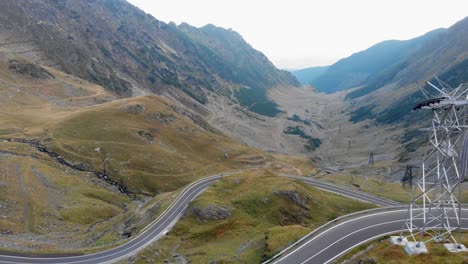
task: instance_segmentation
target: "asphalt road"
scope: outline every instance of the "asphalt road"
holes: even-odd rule
[[[338,186],[328,183],[321,181],[316,180],[306,177],[297,176],[291,175],[283,174],[280,176],[301,180],[317,188],[332,192],[351,198],[374,204],[385,207],[388,206],[399,206],[404,205],[398,202],[362,192],[348,189],[348,188]]]
[[[363,216],[352,216],[347,220],[309,236],[274,260],[272,263],[327,263],[356,245],[390,232],[395,232],[401,229],[403,220],[406,216],[406,210],[397,209],[389,207],[386,211],[373,213]],[[167,233],[178,220],[190,202],[214,182],[224,176],[216,175],[198,181],[190,185],[182,191],[168,209],[157,219],[145,228],[140,234],[118,247],[98,253],[75,256],[47,256],[27,257],[19,255],[0,255],[0,264],[18,264],[49,263],[53,264],[62,263],[86,264],[105,263],[112,263],[132,255],[144,248]],[[307,178],[287,175],[282,176],[299,179],[318,188],[382,206],[391,206],[400,205],[399,203],[364,193],[355,191]],[[464,225],[468,227],[468,220]]]
[[[376,212],[363,215],[357,215],[350,219],[344,219],[324,230],[313,233],[301,242],[284,252],[267,263],[282,264],[324,264],[332,262],[350,250],[360,245],[386,235],[397,233],[402,229],[408,210],[401,207],[395,208],[388,208],[384,211]],[[468,228],[468,218],[462,218],[462,227]],[[462,217],[466,217],[468,212],[464,209],[462,212]]]
[[[85,264],[108,263],[112,263],[132,255],[150,244],[167,233],[170,228],[176,223],[190,202],[194,199],[210,185],[223,176],[217,175],[212,177],[206,178],[194,183],[185,189],[177,198],[169,209],[146,228],[138,235],[126,243],[113,249],[97,253],[77,256],[59,257],[26,257],[18,256],[0,255],[0,264],[19,264],[46,263],[51,264],[64,263]]]

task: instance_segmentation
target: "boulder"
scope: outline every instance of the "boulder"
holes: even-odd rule
[[[233,208],[229,206],[213,205],[208,205],[204,207],[194,206],[188,209],[186,215],[192,215],[196,217],[198,219],[203,221],[210,220],[221,220],[229,218],[232,214]]]

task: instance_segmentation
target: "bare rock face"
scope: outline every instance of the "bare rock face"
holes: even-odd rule
[[[43,68],[38,65],[24,61],[13,60],[9,60],[9,69],[15,73],[23,75],[26,75],[32,78],[39,79],[47,80],[48,79],[54,79],[55,77],[49,72]]]
[[[298,191],[292,190],[288,190],[284,191],[275,191],[274,194],[279,195],[285,196],[290,200],[303,209],[307,210],[311,210],[310,209],[307,203],[310,199],[310,197],[306,195],[302,195],[297,192]]]
[[[229,218],[232,214],[233,208],[229,206],[212,205],[208,205],[208,206],[202,208],[198,206],[193,206],[187,210],[186,215],[193,215],[198,219],[202,221],[213,220],[221,220]]]

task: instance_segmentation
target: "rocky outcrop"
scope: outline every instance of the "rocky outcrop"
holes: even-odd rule
[[[280,220],[280,224],[284,226],[291,225],[296,225],[298,224],[303,226],[307,226],[306,219],[311,219],[311,215],[306,211],[303,209],[299,209],[295,210],[290,208],[281,208],[280,210],[282,217]]]
[[[131,105],[127,106],[124,110],[124,112],[132,114],[140,114],[145,112],[145,106],[143,105],[137,104],[135,105]]]
[[[146,120],[160,123],[164,125],[166,125],[176,120],[177,119],[175,115],[171,113],[157,112],[153,112],[155,113],[149,113],[145,115],[145,118]]]
[[[286,190],[284,191],[275,191],[274,194],[279,195],[285,196],[286,197],[297,205],[303,209],[307,210],[311,210],[310,209],[308,205],[308,201],[310,200],[310,197],[306,195],[302,195],[298,192],[294,190]]]
[[[30,63],[30,62],[15,60],[10,60],[9,63],[9,69],[14,73],[28,76],[32,78],[45,80],[49,79],[53,79],[56,77],[49,72],[43,68],[36,64]]]
[[[119,192],[124,193],[130,193],[127,187],[113,180],[110,176],[107,171],[97,171],[90,169],[88,165],[80,163],[73,163],[66,160],[61,156],[57,153],[50,151],[47,147],[40,144],[38,140],[34,140],[19,138],[11,138],[6,140],[9,142],[14,142],[27,144],[32,146],[36,148],[40,152],[47,154],[51,158],[62,165],[78,171],[85,172],[89,172],[94,174],[98,179],[102,180],[111,185],[115,185]]]
[[[211,205],[204,206],[206,207],[194,206],[190,207],[186,212],[186,215],[191,215],[195,216],[198,220],[202,221],[215,220],[222,220],[231,217],[234,208],[230,207],[231,206]]]
[[[286,208],[280,208],[280,212],[282,216],[280,220],[280,224],[283,225],[299,224],[305,226],[307,225],[307,219],[311,219],[310,210],[308,203],[311,198],[307,195],[302,194],[295,190],[278,190],[273,192],[276,195],[283,196],[296,205],[297,206],[284,207]]]
[[[202,129],[213,133],[220,133],[220,131],[219,131],[213,127],[207,122],[199,115],[183,108],[178,106],[172,105],[171,107],[175,112],[184,116],[191,120],[193,123]]]

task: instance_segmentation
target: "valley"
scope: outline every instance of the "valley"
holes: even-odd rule
[[[289,71],[278,69],[264,54],[253,47],[237,32],[210,24],[198,28],[187,23],[165,23],[124,0],[61,1],[43,0],[0,1],[0,263],[261,263],[270,260],[274,263],[302,262],[333,261],[339,256],[354,257],[348,251],[383,234],[374,226],[387,225],[386,235],[404,220],[401,205],[410,202],[411,188],[402,186],[401,180],[408,172],[407,168],[418,165],[430,149],[428,134],[418,129],[430,125],[430,116],[412,108],[424,98],[420,90],[428,80],[455,87],[468,81],[466,40],[468,17],[445,29],[436,29],[413,39],[384,41],[328,66]],[[365,251],[361,256],[382,261],[396,249],[378,244],[375,252]],[[463,182],[460,203],[468,202],[468,190]],[[354,245],[345,239],[355,226],[356,241]],[[391,223],[382,218],[386,214],[392,216]],[[336,247],[324,243],[336,239]],[[371,227],[364,219],[374,217]],[[327,234],[316,240],[317,231]],[[413,175],[420,175],[420,168],[414,168]]]

